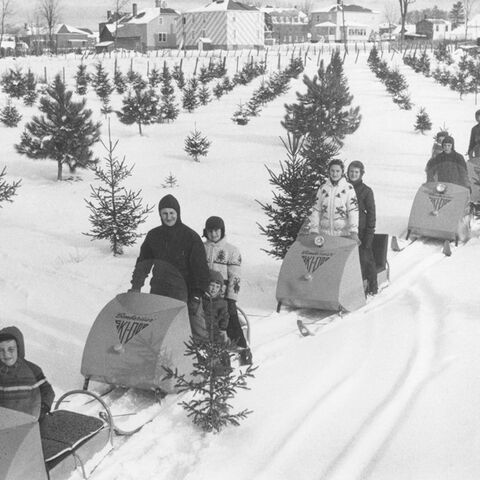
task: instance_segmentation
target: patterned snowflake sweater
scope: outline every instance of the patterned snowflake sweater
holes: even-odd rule
[[[359,220],[358,203],[354,188],[343,176],[335,186],[328,178],[321,186],[317,193],[316,200],[311,214],[308,219],[310,232],[319,233],[323,233],[335,236],[349,235],[352,233],[358,233],[358,224]]]

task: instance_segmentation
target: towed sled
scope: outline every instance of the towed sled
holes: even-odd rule
[[[206,327],[202,313],[195,317],[191,326],[187,306],[187,290],[184,280],[175,268],[163,261],[156,265],[166,280],[161,295],[132,292],[119,294],[102,309],[93,324],[85,344],[80,372],[85,378],[83,389],[69,391],[59,398],[52,413],[39,424],[34,417],[14,411],[0,408],[0,479],[5,480],[66,480],[77,469],[85,480],[114,446],[116,435],[132,435],[159,413],[161,399],[176,391],[173,379],[165,379],[164,366],[183,372],[192,372],[192,359],[185,355],[185,344],[193,334]],[[132,392],[142,394],[128,399],[129,412],[118,412],[120,400]],[[248,318],[239,307],[239,314],[246,339],[250,338]],[[104,395],[88,390],[91,382],[101,383],[108,387]],[[77,399],[87,396],[87,401],[79,404]],[[141,411],[130,411],[141,403]],[[59,408],[69,403],[67,411]]]
[[[467,163],[467,168],[471,189],[471,198],[472,210],[476,217],[480,216],[480,157],[472,157]]]

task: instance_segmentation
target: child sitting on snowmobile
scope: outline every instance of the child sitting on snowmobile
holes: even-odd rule
[[[229,343],[229,342],[226,330],[228,326],[229,319],[227,302],[223,297],[223,292],[224,280],[222,275],[219,271],[210,270],[210,281],[207,292],[203,295],[203,307],[205,315],[205,320],[208,332],[210,337],[223,343]]]
[[[50,384],[46,379],[40,367],[33,363],[26,360],[23,333],[17,328],[12,326],[0,329],[0,406],[32,415],[41,421],[50,410],[55,394]]]

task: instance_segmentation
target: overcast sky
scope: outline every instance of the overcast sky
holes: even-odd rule
[[[61,16],[62,22],[80,27],[87,27],[98,30],[98,23],[106,18],[106,11],[113,8],[114,0],[59,0],[61,7]],[[32,19],[33,6],[37,0],[13,0],[15,14],[6,22],[18,24]],[[455,0],[416,0],[413,4],[409,6],[409,10],[431,7],[437,4],[439,8],[450,10]],[[344,0],[346,4],[355,4],[374,9],[382,12],[385,10],[384,3],[391,2],[398,7],[398,0]],[[167,6],[180,10],[185,10],[210,3],[209,0],[167,0]],[[139,9],[147,7],[151,7],[155,5],[155,0],[138,0],[137,2]],[[335,0],[316,0],[315,5],[319,7],[329,6],[335,3]],[[264,4],[268,4],[277,5],[280,0],[264,0]],[[134,3],[130,0],[128,9]],[[294,4],[296,0],[287,0]],[[300,6],[304,0],[298,0]]]

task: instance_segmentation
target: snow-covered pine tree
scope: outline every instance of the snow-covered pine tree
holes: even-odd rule
[[[272,203],[266,203],[258,202],[268,218],[268,223],[265,227],[259,224],[260,232],[267,237],[271,246],[271,250],[265,250],[268,254],[277,258],[283,259],[289,247],[293,244],[304,221],[311,211],[317,189],[311,185],[312,170],[305,160],[301,157],[301,151],[303,147],[303,138],[287,133],[287,140],[281,139],[287,154],[287,158],[284,162],[280,162],[280,172],[276,173],[270,168],[266,167],[270,177],[269,182],[275,189]]]
[[[401,109],[406,110],[411,110],[412,106],[412,102],[411,101],[410,96],[407,91],[402,91],[398,94],[393,96],[393,102],[397,104]]]
[[[249,116],[255,117],[258,116],[261,110],[260,104],[256,96],[254,94],[249,100],[246,105],[246,109]]]
[[[89,75],[87,72],[87,67],[82,61],[78,66],[77,71],[75,76],[76,88],[76,93],[80,95],[86,95],[87,91],[89,79]]]
[[[23,98],[24,104],[28,106],[33,106],[36,101],[38,96],[37,87],[37,82],[34,74],[29,69],[26,75],[25,80],[26,92]]]
[[[250,365],[246,370],[235,375],[229,361],[230,355],[227,345],[215,339],[215,329],[211,329],[208,340],[197,340],[191,339],[186,344],[186,356],[192,357],[193,363],[193,370],[186,380],[186,374],[181,374],[177,371],[167,367],[163,367],[166,372],[164,379],[172,379],[176,381],[175,385],[179,393],[191,391],[194,395],[191,400],[182,402],[181,406],[188,412],[188,416],[192,418],[194,424],[206,432],[218,432],[228,425],[238,426],[241,420],[245,419],[252,411],[245,409],[236,413],[231,413],[232,407],[229,402],[235,397],[238,389],[249,389],[247,385],[247,379],[254,377],[253,371],[257,368]]]
[[[234,87],[234,85],[231,81],[228,75],[225,75],[222,80],[222,85],[224,92],[227,92],[231,91]]]
[[[14,69],[10,68],[8,72],[4,73],[1,78],[0,82],[2,86],[2,90],[8,95],[13,98],[21,98],[25,96],[26,92],[26,79],[22,72],[22,68],[18,67]]]
[[[170,172],[168,176],[164,179],[164,183],[162,184],[162,188],[173,188],[178,186],[178,181],[176,177]]]
[[[181,66],[179,65],[175,65],[173,70],[172,77],[175,81],[177,85],[177,86],[181,91],[184,88],[186,83],[184,73]]]
[[[212,75],[210,70],[208,67],[202,66],[200,69],[198,77],[199,82],[203,85],[205,85],[212,79]]]
[[[385,86],[388,92],[392,95],[397,95],[408,88],[407,82],[403,74],[402,75],[396,67],[395,69],[390,70],[385,79]]]
[[[430,131],[432,127],[432,123],[429,116],[424,107],[420,107],[418,114],[417,112],[416,122],[414,126],[415,130],[416,131],[421,132],[423,135],[426,131]]]
[[[100,133],[100,123],[91,121],[92,111],[85,108],[86,99],[76,102],[72,100],[73,91],[67,91],[60,75],[56,75],[54,81],[48,87],[45,96],[40,99],[40,110],[44,115],[38,117],[36,116],[26,125],[19,144],[15,145],[18,152],[34,159],[51,159],[57,161],[57,179],[62,180],[63,165],[68,165],[71,173],[75,173],[76,168],[87,168],[96,164],[98,160],[93,157],[93,153],[90,147],[98,141]]]
[[[124,96],[122,110],[116,112],[121,122],[128,125],[136,123],[138,126],[140,135],[142,135],[142,125],[146,125],[154,123],[157,121],[159,100],[154,90],[150,88],[147,90],[139,90],[129,91],[125,98]]]
[[[206,136],[203,136],[201,132],[195,127],[194,131],[192,132],[186,137],[184,149],[186,153],[198,162],[200,156],[206,156],[210,147],[211,143]]]
[[[149,85],[153,88],[155,88],[160,84],[162,80],[162,76],[160,72],[155,65],[150,72],[148,76],[148,81]]]
[[[288,77],[296,79],[304,70],[304,66],[303,61],[301,57],[292,57],[290,60],[289,64],[285,70],[285,73]],[[336,49],[335,52],[339,52]]]
[[[187,85],[183,91],[182,102],[182,106],[185,110],[189,112],[193,112],[197,108],[199,104],[198,95],[198,82],[194,76],[192,79],[190,79]]]
[[[95,240],[109,240],[110,248],[114,255],[122,255],[124,247],[133,245],[142,235],[137,232],[138,226],[145,221],[148,214],[154,207],[142,206],[141,190],[137,191],[128,190],[121,183],[132,174],[133,166],[129,168],[125,165],[125,157],[120,162],[114,154],[118,141],[112,142],[109,124],[107,144],[100,140],[107,151],[105,170],[99,167],[95,167],[95,177],[102,183],[97,187],[91,186],[90,200],[84,199],[90,212],[89,218],[92,228],[90,232],[84,234]]]
[[[179,113],[179,108],[175,102],[174,89],[172,85],[172,77],[168,71],[168,67],[166,67],[168,74],[166,74],[165,67],[162,74],[163,80],[161,88],[161,102],[159,108],[157,121],[160,123],[167,122],[171,121],[176,119]]]
[[[22,117],[18,110],[12,103],[11,99],[8,99],[5,107],[0,110],[0,120],[5,126],[10,127],[16,127],[20,121]]]
[[[6,167],[4,167],[0,173],[0,208],[2,208],[2,202],[13,202],[13,197],[17,194],[17,190],[21,184],[21,180],[15,181],[12,183],[8,183],[6,179]]]
[[[210,91],[207,85],[203,84],[199,87],[198,92],[198,97],[199,103],[203,106],[208,104],[211,100]]]
[[[120,69],[117,68],[116,70],[115,68],[113,80],[116,91],[118,94],[122,95],[126,92],[127,88],[127,80],[126,76],[122,73]]]
[[[465,71],[459,70],[450,77],[450,88],[455,91],[459,93],[461,100],[465,93],[468,93],[470,89],[470,83],[468,79],[468,73]]]
[[[160,81],[163,83],[167,82],[167,83],[171,84],[173,79],[172,73],[171,73],[166,61],[165,59],[163,66],[162,65],[162,70],[160,74]]]
[[[213,93],[216,98],[219,99],[223,96],[225,92],[223,86],[222,82],[218,82],[213,88]]]
[[[231,120],[239,125],[246,125],[249,121],[250,120],[247,108],[244,104],[240,103],[237,107],[237,110],[234,112]]]
[[[91,83],[97,95],[102,102],[101,112],[106,115],[112,111],[110,105],[110,96],[114,89],[109,79],[108,74],[105,70],[102,63],[100,61],[96,66],[96,70],[91,79]]]

